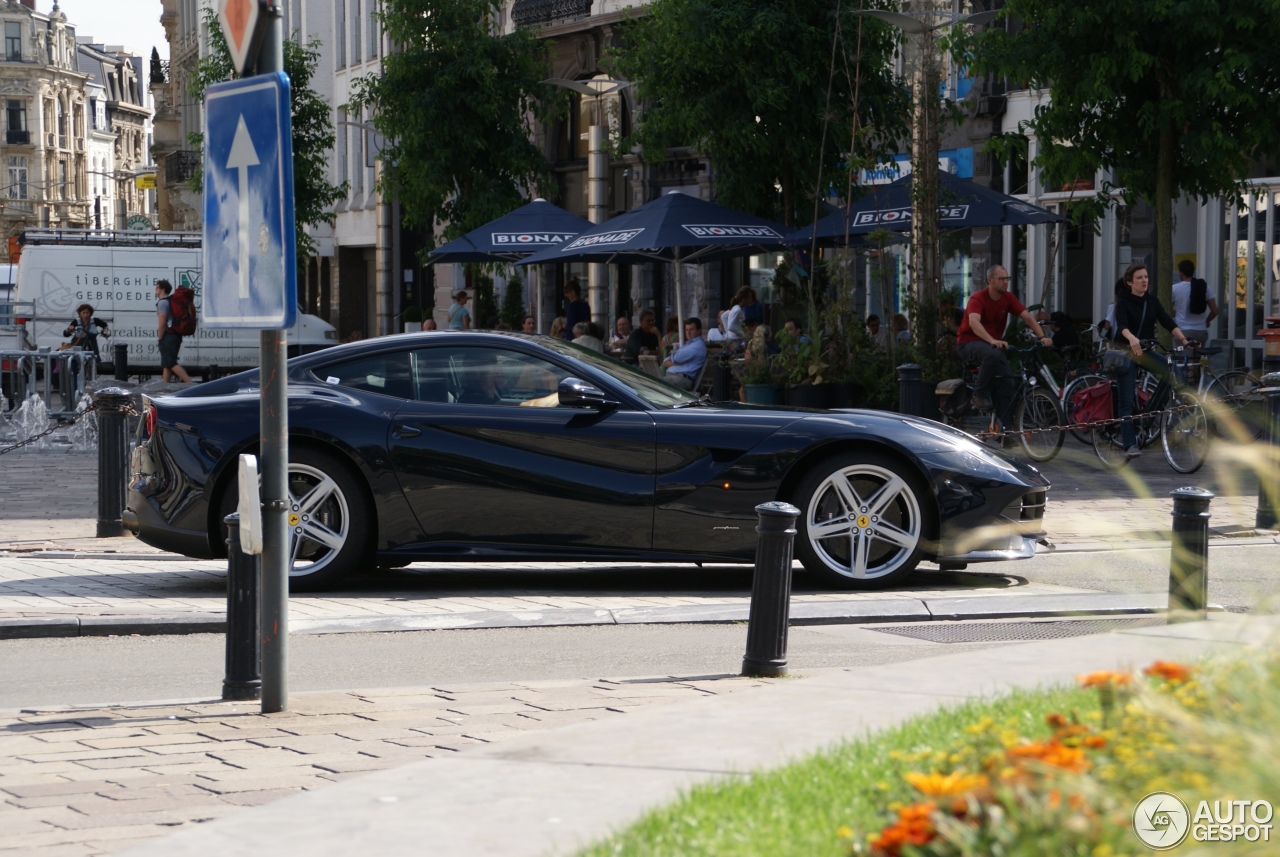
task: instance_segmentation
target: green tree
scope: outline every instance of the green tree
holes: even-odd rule
[[[549,76],[548,46],[523,28],[508,35],[493,34],[493,23],[502,4],[488,0],[383,0],[379,18],[389,39],[401,48],[383,58],[381,74],[354,80],[353,109],[369,109],[373,123],[385,136],[383,189],[403,204],[406,220],[431,230],[441,222],[448,241],[514,209],[522,202],[521,189],[538,189],[550,183],[549,167],[541,150],[532,141],[529,118],[548,118],[558,93],[542,81]]]
[[[526,314],[526,308],[524,302],[524,285],[521,277],[518,273],[512,275],[507,281],[500,311],[501,318],[515,330],[519,330]]]
[[[291,123],[293,158],[295,219],[299,227],[296,231],[296,251],[300,266],[315,253],[314,240],[300,227],[324,224],[332,226],[335,220],[333,205],[348,194],[348,184],[334,185],[327,179],[335,140],[335,131],[329,103],[309,86],[320,58],[321,43],[316,39],[302,45],[286,38],[282,61],[291,86]],[[190,96],[202,103],[208,85],[236,78],[230,53],[214,10],[206,8],[203,21],[210,35],[210,52],[200,61],[189,85]],[[203,149],[203,135],[194,132],[188,141],[198,150]],[[198,171],[190,185],[198,192],[202,186],[203,174]]]
[[[828,186],[845,193],[850,170],[894,149],[907,134],[908,94],[892,77],[893,30],[882,23],[856,15],[857,4],[838,0],[653,0],[640,18],[626,24],[616,67],[623,78],[636,81],[642,108],[634,138],[648,161],[663,160],[669,147],[690,146],[707,155],[715,166],[717,200],[731,207],[794,224],[813,219],[814,193],[825,196]]]
[[[492,327],[494,318],[499,315],[498,306],[494,292],[494,279],[479,266],[474,266],[471,279],[474,295],[472,323],[472,328],[487,329]]]
[[[1041,143],[1036,161],[1051,187],[1093,176],[1097,169],[1110,170],[1111,178],[1074,213],[1086,220],[1114,202],[1113,192],[1120,190],[1126,203],[1140,195],[1153,205],[1157,226],[1156,267],[1161,302],[1169,307],[1173,267],[1172,204],[1177,195],[1238,197],[1252,163],[1276,154],[1280,116],[1280,58],[1274,48],[1274,34],[1280,30],[1280,0],[1184,0],[1152,3],[1147,0],[1073,0],[1070,4],[1040,0],[1008,0],[1002,16],[1013,25],[1008,31],[998,26],[973,36],[969,45],[975,71],[1003,76],[1049,92],[1049,102],[1040,104],[1024,129]]]

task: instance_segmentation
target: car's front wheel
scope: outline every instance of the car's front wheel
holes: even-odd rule
[[[811,469],[799,484],[794,497],[803,514],[797,526],[797,553],[806,569],[832,587],[848,589],[875,589],[897,584],[910,575],[919,563],[932,518],[932,501],[921,479],[892,457],[870,452],[835,455]]]
[[[291,451],[287,480],[287,554],[290,590],[296,592],[318,591],[326,588],[367,564],[370,520],[367,502],[355,477],[348,466],[331,455],[303,447]],[[224,514],[234,511],[237,494],[236,482],[234,478],[224,493],[223,506]]]

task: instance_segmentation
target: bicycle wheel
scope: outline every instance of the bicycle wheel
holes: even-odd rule
[[[1018,431],[1018,441],[1025,454],[1034,461],[1045,462],[1054,458],[1062,447],[1065,434],[1063,427],[1065,419],[1057,399],[1045,389],[1031,388],[1018,404],[1015,418]]]
[[[1096,373],[1086,373],[1078,376],[1067,383],[1062,392],[1062,408],[1065,414],[1065,423],[1069,428],[1071,434],[1081,443],[1087,446],[1092,444],[1091,430],[1075,426],[1079,421],[1075,414],[1077,407],[1074,398],[1075,393],[1097,383],[1110,380],[1108,376]]]
[[[1121,427],[1119,423],[1113,423],[1108,425],[1095,427],[1091,433],[1091,441],[1095,452],[1102,464],[1109,469],[1117,470],[1123,467],[1129,462],[1122,439]]]
[[[1265,425],[1266,409],[1264,398],[1258,391],[1261,385],[1260,377],[1243,369],[1228,370],[1216,377],[1205,390],[1204,401],[1210,428],[1214,436],[1242,441],[1259,438]]]
[[[1194,397],[1182,391],[1174,395],[1169,410],[1164,412],[1161,429],[1161,438],[1166,458],[1173,469],[1180,473],[1191,473],[1200,469],[1207,457],[1210,443],[1210,432],[1205,410]]]

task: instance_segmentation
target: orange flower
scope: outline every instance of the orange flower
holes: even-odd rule
[[[1065,716],[1056,712],[1052,712],[1046,716],[1046,721],[1049,726],[1055,729],[1058,729],[1066,726],[1069,722]]]
[[[1082,688],[1097,687],[1108,687],[1129,685],[1133,676],[1129,673],[1124,673],[1104,670],[1076,676]]]
[[[1099,749],[1107,745],[1107,740],[1101,736],[1095,735],[1089,735],[1084,740],[1084,745],[1089,748],[1094,749]]]
[[[929,797],[943,797],[964,794],[986,785],[989,779],[983,774],[966,774],[960,770],[946,775],[939,773],[923,774],[912,772],[905,774],[905,778],[916,790]]]
[[[1145,675],[1157,677],[1172,682],[1185,682],[1191,679],[1193,672],[1193,668],[1176,662],[1158,660],[1143,671]]]
[[[1066,746],[1054,738],[1047,742],[1035,742],[1010,748],[1007,752],[1008,759],[1016,764],[1022,762],[1031,761],[1077,773],[1087,770],[1090,764],[1080,748]]]
[[[882,830],[878,837],[871,842],[872,853],[884,857],[899,857],[903,845],[923,846],[933,839],[937,832],[930,818],[937,808],[931,801],[902,808],[898,812],[898,820]]]

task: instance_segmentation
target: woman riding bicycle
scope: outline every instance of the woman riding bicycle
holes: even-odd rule
[[[1168,367],[1165,361],[1150,359],[1144,351],[1141,341],[1155,339],[1155,325],[1157,321],[1172,333],[1175,339],[1185,346],[1188,340],[1153,294],[1148,293],[1149,275],[1145,264],[1135,263],[1126,268],[1123,279],[1128,287],[1128,293],[1117,294],[1113,350],[1123,350],[1128,359],[1121,360],[1115,371],[1118,385],[1117,415],[1121,420],[1121,434],[1126,457],[1135,458],[1141,454],[1132,420],[1124,419],[1134,414],[1136,377],[1138,364],[1162,377],[1168,374]]]

